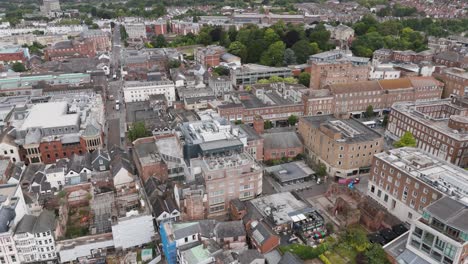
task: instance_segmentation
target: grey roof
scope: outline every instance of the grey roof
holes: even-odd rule
[[[296,132],[281,132],[279,133],[268,133],[261,135],[264,139],[264,148],[267,149],[286,149],[291,148],[302,147],[303,145]]]
[[[48,231],[53,231],[55,227],[55,214],[51,211],[43,210],[39,216],[29,215],[24,215],[20,222],[18,224],[16,228],[15,233],[40,233]]]
[[[156,218],[165,212],[166,212],[170,214],[174,211],[179,209],[178,208],[174,198],[172,196],[170,197],[165,197],[167,198],[160,197],[156,197],[152,203],[153,213],[154,211]]]
[[[208,151],[213,149],[226,148],[234,147],[239,146],[243,146],[243,143],[238,139],[233,139],[231,140],[221,140],[206,142],[201,143],[200,146],[201,150],[204,151]]]
[[[44,164],[40,163],[32,163],[34,164],[29,164],[26,168],[26,169],[22,176],[21,181],[27,181],[31,183],[34,180],[36,172],[44,170],[45,166]]]
[[[237,209],[238,210],[244,210],[246,208],[244,203],[238,198],[234,198],[236,199],[231,200],[231,202]]]
[[[97,128],[96,125],[92,124],[94,122],[89,122],[86,127],[83,133],[83,136],[95,136],[100,134],[100,129]]]
[[[247,139],[250,140],[257,140],[262,138],[253,128],[245,124],[241,124],[240,126],[239,124],[240,129],[247,135]]]
[[[193,235],[201,232],[201,230],[200,226],[198,222],[193,222],[191,223],[186,223],[174,224],[174,236],[176,240],[179,239]]]
[[[397,262],[397,263],[414,264],[430,264],[425,259],[420,257],[408,249],[404,250],[402,254],[401,254],[396,258]]]
[[[35,224],[37,220],[37,216],[31,215],[24,215],[23,217],[18,224],[15,231],[15,235],[17,232],[18,234],[25,233],[32,233]]]
[[[288,252],[286,252],[281,258],[281,259],[278,264],[300,264],[305,263],[299,257],[292,253]]]
[[[274,236],[274,235],[271,230],[272,229],[269,229],[265,223],[261,222],[257,222],[257,225],[254,227],[252,227],[252,231],[250,237],[258,243],[256,244],[262,245],[272,237]]]
[[[254,260],[261,259],[265,259],[265,257],[256,250],[252,249],[242,251],[239,255],[238,258],[239,263],[246,264],[252,263]]]
[[[236,237],[245,236],[246,234],[245,228],[242,222],[243,221],[231,221],[227,222],[219,222],[216,226],[214,230],[214,234],[215,234],[217,238],[225,238]]]
[[[14,209],[6,207],[2,207],[0,210],[0,233],[2,233],[8,231],[10,226],[11,221],[15,218],[16,215]]]
[[[88,152],[87,154],[83,155],[76,155],[76,154],[71,157],[69,162],[68,165],[68,171],[73,171],[77,173],[81,173],[79,172],[84,168],[88,168],[86,169],[92,170],[91,161],[91,157]]]
[[[49,231],[53,231],[55,227],[55,215],[52,211],[44,210],[43,210],[39,216],[37,218],[36,225],[35,223],[34,229],[34,233],[37,233]]]
[[[73,44],[71,40],[66,40],[64,41],[58,42],[53,45],[54,49],[58,49],[71,48],[73,47]]]
[[[468,233],[468,206],[447,196],[444,197],[433,203],[424,209],[427,211],[434,217],[448,225],[457,229],[463,232]]]
[[[28,131],[25,137],[25,144],[30,144],[39,143],[42,137],[42,134],[40,129],[38,128],[33,128],[29,130]]]
[[[301,179],[308,177],[313,174],[315,173],[311,169],[309,170],[305,170],[299,166],[298,165],[297,163],[293,162],[291,163],[287,163],[267,168],[267,170],[271,172],[279,181],[284,182]]]
[[[108,151],[105,149],[101,149],[99,148],[91,153],[91,161],[92,163],[96,162],[99,157],[100,159],[100,157],[109,161],[110,161],[110,159]]]

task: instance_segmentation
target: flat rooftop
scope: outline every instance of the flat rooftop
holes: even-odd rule
[[[404,148],[393,149],[386,152],[376,154],[375,157],[387,162],[405,172],[415,178],[422,180],[440,191],[444,192],[448,195],[462,199],[468,198],[468,171],[447,162],[417,148],[404,147]]]
[[[279,225],[287,223],[293,221],[290,214],[308,207],[305,203],[297,199],[289,192],[282,192],[254,199],[250,201],[261,214],[268,217],[272,216],[274,221],[275,225]]]
[[[440,110],[444,108],[451,108],[456,110],[462,112],[467,110],[460,106],[451,103],[451,99],[445,99],[441,100],[425,102],[420,102],[416,103],[412,102],[405,102],[395,103],[392,107],[392,109],[397,111],[411,119],[412,119],[423,125],[435,130],[440,133],[446,135],[459,141],[468,140],[468,130],[463,131],[451,129],[448,125],[449,121],[449,117],[454,115],[451,114],[444,117],[431,117],[430,113],[423,113],[418,109],[427,109],[431,106],[434,110],[435,108],[434,113],[441,112]]]
[[[266,168],[265,170],[269,173],[273,174],[277,180],[282,182],[286,182],[303,179],[312,175],[316,173],[310,168],[306,165],[304,161],[298,161],[296,162],[287,163]]]
[[[78,125],[79,123],[79,114],[74,113],[70,114],[67,113],[68,109],[68,102],[49,102],[47,103],[41,103],[33,105],[29,111],[28,115],[25,119],[21,127],[21,130],[26,130],[30,128],[43,128],[64,127]]]
[[[318,129],[322,126],[334,132],[341,134],[341,138],[336,141],[353,143],[356,142],[365,142],[377,139],[382,137],[382,135],[375,131],[358,121],[354,119],[343,119],[343,120],[335,118],[333,115],[323,115],[319,116],[313,116],[303,117],[302,120],[303,120],[312,126]]]

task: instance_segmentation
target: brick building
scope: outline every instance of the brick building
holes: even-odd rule
[[[328,175],[338,178],[355,177],[360,174],[369,172],[373,154],[380,153],[383,149],[383,137],[378,133],[358,121],[354,119],[340,120],[330,115],[323,115],[319,116],[310,116],[301,118],[298,127],[298,132],[303,140],[304,144],[304,151],[306,158],[315,163],[323,163],[327,168]]]
[[[17,127],[17,134],[16,136],[19,147],[19,152],[21,160],[28,164],[42,162],[47,164],[54,163],[59,159],[68,158],[76,154],[82,154],[87,152],[91,152],[102,146],[103,142],[102,132],[100,122],[90,117],[83,119],[80,118],[81,113],[69,112],[69,106],[67,102],[50,102],[33,105],[25,115],[21,125]],[[102,109],[91,108],[87,110],[96,111],[102,111]],[[90,105],[94,102],[89,101]]]
[[[434,63],[445,66],[450,67],[467,68],[468,66],[468,56],[462,54],[457,52],[451,51],[445,51],[447,52],[442,52],[434,56],[433,59]]]
[[[1,49],[0,52],[0,63],[6,64],[9,63],[19,62],[26,63],[30,57],[28,48],[7,48],[5,49]]]
[[[301,141],[295,131],[287,131],[283,132],[278,132],[266,133],[262,135],[264,142],[264,161],[273,160],[278,160],[284,158],[295,158],[298,154],[302,154],[304,149],[303,145]]]
[[[221,57],[226,51],[224,47],[213,45],[209,45],[211,46],[195,48],[194,53],[194,58],[196,63],[202,65],[206,68],[207,68],[219,65],[221,61]]]
[[[445,69],[441,69],[440,72],[434,73],[434,76],[440,80],[444,83],[444,88],[442,97],[445,98],[456,96],[460,96],[462,97],[468,95],[468,73],[466,70],[459,68],[447,68]]]
[[[87,40],[92,42],[94,46],[96,51],[109,51],[111,47],[111,43],[110,34],[101,30],[86,30],[81,33],[80,36],[82,40]]]
[[[413,103],[407,102],[402,102],[394,104],[391,110],[387,127],[386,136],[396,140],[400,137],[407,131],[411,132],[415,138],[418,148],[419,148],[447,161],[459,166],[464,167],[468,166],[468,140],[467,136],[468,130],[468,98],[455,97],[451,99],[446,99],[435,101]]]
[[[56,43],[51,46],[44,49],[44,56],[45,60],[50,61],[59,61],[64,60],[68,58],[81,58],[85,57],[90,58],[94,57],[96,54],[96,46],[93,40],[89,39],[86,39],[81,41],[77,40],[69,40]]]
[[[391,214],[408,223],[421,216],[425,207],[433,203],[446,195],[450,196],[460,194],[466,195],[468,188],[467,182],[468,178],[468,173],[462,169],[455,166],[426,152],[416,148],[399,148],[377,154],[373,158],[369,181],[367,194],[388,210]]]

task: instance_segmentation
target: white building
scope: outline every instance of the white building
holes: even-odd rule
[[[144,23],[125,23],[124,26],[129,38],[131,39],[136,38],[146,38],[146,27]]]
[[[19,260],[23,263],[28,263],[44,261],[50,261],[56,259],[57,257],[54,234],[55,226],[55,214],[50,211],[42,211],[39,216],[25,215],[16,227],[16,229],[13,237],[18,252]]]
[[[371,67],[371,70],[369,75],[369,79],[372,80],[379,80],[396,79],[400,78],[401,72],[401,71],[396,69],[391,65],[382,64],[380,65],[375,67]]]
[[[139,246],[151,242],[154,235],[155,235],[155,231],[153,223],[153,217],[151,214],[145,213],[138,215],[138,211],[131,211],[126,214],[129,216],[123,217],[118,219],[117,223],[112,225],[112,231],[114,243],[116,249],[127,249],[132,247]]]
[[[126,81],[123,88],[124,92],[124,98],[125,102],[129,102],[144,101],[149,100],[149,96],[155,94],[164,94],[169,106],[172,106],[172,102],[176,99],[174,82],[167,80],[160,81]]]

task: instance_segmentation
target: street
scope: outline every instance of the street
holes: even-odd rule
[[[122,92],[123,82],[121,79],[121,50],[120,29],[118,24],[116,24],[113,32],[112,41],[111,67],[112,69],[110,79],[114,79],[113,76],[116,76],[115,80],[110,80],[106,94],[105,103],[107,138],[107,143],[108,147],[115,145],[124,146],[125,138],[125,127],[126,115],[125,106],[123,98],[123,90]],[[116,102],[119,101],[119,110],[116,109]]]

